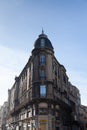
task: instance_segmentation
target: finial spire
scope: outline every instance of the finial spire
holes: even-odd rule
[[[44,31],[42,27],[42,33],[38,36],[41,37],[46,37],[48,36],[44,34]]]
[[[42,27],[42,34],[44,34],[44,31]]]

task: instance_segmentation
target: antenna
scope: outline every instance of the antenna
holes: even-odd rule
[[[42,34],[44,34],[44,31],[42,26]]]

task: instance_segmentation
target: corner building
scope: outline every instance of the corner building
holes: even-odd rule
[[[8,95],[9,111],[7,129],[11,129],[12,128],[18,130],[80,130],[79,110],[80,104],[80,97],[79,90],[74,86],[70,83],[68,77],[66,73],[66,70],[63,65],[60,64],[57,60],[54,55],[54,49],[51,42],[46,35],[45,35],[42,30],[42,35],[41,33],[36,41],[35,40],[34,48],[30,57],[27,63],[22,71],[19,76],[15,78],[15,82],[13,86],[9,91]]]

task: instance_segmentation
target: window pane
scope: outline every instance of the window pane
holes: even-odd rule
[[[45,45],[45,39],[41,39],[41,47],[44,47]]]
[[[40,115],[44,115],[48,114],[48,109],[46,108],[39,108],[39,113]]]
[[[46,59],[45,55],[41,55],[40,58],[40,63],[41,65],[45,65],[46,61]]]
[[[41,85],[40,88],[40,96],[42,97],[46,97],[46,86],[45,85]]]
[[[40,72],[40,77],[41,79],[45,79],[45,72],[46,71],[42,70]]]

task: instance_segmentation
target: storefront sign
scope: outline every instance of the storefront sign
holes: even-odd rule
[[[46,123],[48,121],[44,119],[42,119],[41,118],[40,123]]]

